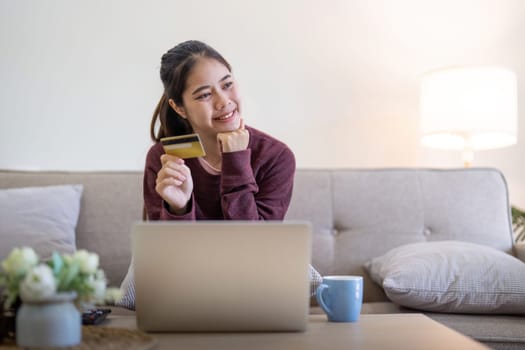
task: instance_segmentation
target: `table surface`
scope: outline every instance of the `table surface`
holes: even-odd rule
[[[240,349],[270,349],[274,350],[285,349],[334,349],[424,349],[428,350],[439,349],[479,350],[488,348],[482,344],[447,327],[421,314],[409,313],[405,314],[363,314],[356,323],[336,323],[328,322],[325,315],[310,315],[306,332],[290,333],[148,333],[156,339],[155,349],[212,349],[216,350],[225,349],[231,350]],[[103,326],[121,328],[136,329],[136,320],[134,316],[128,316],[110,315]]]

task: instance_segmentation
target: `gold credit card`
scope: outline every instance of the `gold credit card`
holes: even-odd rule
[[[159,139],[162,144],[166,154],[173,155],[184,159],[189,158],[200,157],[205,156],[205,152],[198,134],[187,134],[189,135],[176,136],[163,138]]]

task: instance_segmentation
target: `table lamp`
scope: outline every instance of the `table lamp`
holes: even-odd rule
[[[473,161],[474,151],[505,147],[517,143],[517,79],[513,72],[503,67],[493,66],[458,66],[433,70],[423,75],[420,100],[421,118],[422,144],[428,147],[444,149],[461,150],[465,167],[469,167]]]

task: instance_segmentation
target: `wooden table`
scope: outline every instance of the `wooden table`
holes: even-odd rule
[[[226,349],[230,350],[241,349],[255,350],[260,349],[278,350],[309,349],[315,350],[330,349],[401,349],[423,349],[427,350],[440,349],[456,349],[467,350],[488,349],[487,347],[421,314],[411,313],[404,314],[363,314],[357,323],[328,323],[325,315],[310,315],[307,332],[301,333],[148,333],[156,339],[156,349],[211,349],[215,350]],[[110,315],[103,326],[136,329],[136,321],[134,316],[126,316]]]

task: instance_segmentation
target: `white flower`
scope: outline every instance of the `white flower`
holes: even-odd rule
[[[92,274],[96,272],[98,268],[99,260],[99,256],[95,253],[90,253],[85,250],[80,250],[75,252],[73,256],[73,260],[79,263],[81,273]]]
[[[38,262],[38,257],[32,248],[24,247],[20,248],[14,248],[8,256],[2,263],[2,267],[6,274],[11,275],[21,274],[25,273],[30,269],[35,266]]]
[[[103,301],[105,296],[106,288],[106,282],[103,280],[95,280],[93,285],[94,287],[94,298],[98,301]]]
[[[105,275],[104,271],[100,269],[98,269],[95,274],[95,279],[99,279],[102,280],[107,281]]]
[[[73,261],[73,256],[69,254],[65,254],[61,256],[63,257],[62,258],[63,262],[69,265],[71,265]]]
[[[54,277],[52,269],[48,265],[40,264],[29,271],[29,272],[21,283],[20,288],[20,296],[23,301],[31,301],[40,300],[52,296],[56,293],[56,281]]]
[[[103,273],[101,269],[96,272],[102,272],[96,274],[97,276],[90,275],[87,280],[87,284],[93,291],[92,298],[97,302],[103,302],[104,300],[105,295],[106,291],[106,281]]]
[[[104,298],[106,303],[113,304],[122,299],[123,295],[123,291],[119,288],[107,288],[106,291],[105,296]]]
[[[72,255],[53,253],[52,259],[46,264],[39,264],[38,257],[32,248],[22,247],[24,248],[14,248],[5,260],[1,262],[0,277],[0,285],[3,289],[5,299],[4,306],[9,308],[19,296],[24,302],[39,301],[54,297],[57,293],[68,292],[75,292],[77,296],[76,303],[82,304],[102,303],[108,299],[121,299],[118,289],[107,290],[107,281],[103,270],[99,269],[99,256],[95,253],[91,253],[85,250],[80,250]]]

